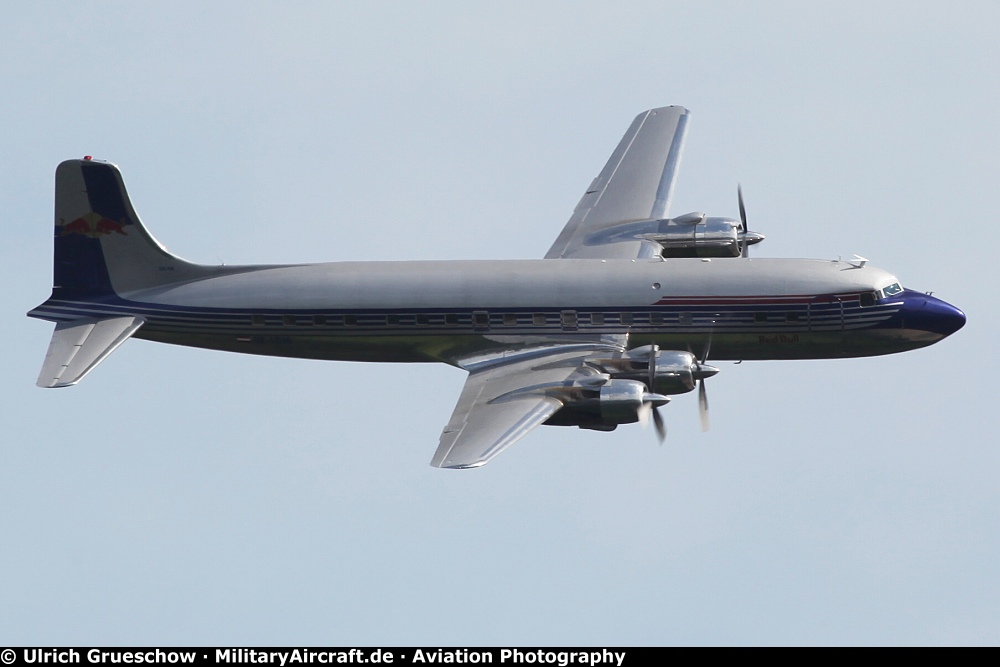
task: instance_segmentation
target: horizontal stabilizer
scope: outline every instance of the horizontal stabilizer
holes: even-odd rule
[[[37,383],[41,387],[54,388],[74,385],[135,332],[145,322],[141,317],[88,318],[57,323]]]

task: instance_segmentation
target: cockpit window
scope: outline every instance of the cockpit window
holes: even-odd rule
[[[883,294],[887,297],[893,296],[902,292],[903,290],[899,283],[893,283],[883,289]]]

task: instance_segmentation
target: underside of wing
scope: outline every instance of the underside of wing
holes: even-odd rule
[[[631,258],[656,256],[659,244],[638,238],[617,238],[613,235],[600,234],[623,223],[665,218],[668,212],[687,127],[688,112],[684,107],[670,106],[647,111],[637,116],[601,172],[584,194],[570,219],[548,252],[545,258]]]
[[[554,348],[530,355],[526,358],[498,363],[471,371],[449,423],[442,432],[439,445],[431,462],[432,466],[446,468],[470,468],[482,466],[564,407],[559,391],[571,378],[585,377],[593,372],[582,366],[581,360],[596,349],[607,349],[608,346],[583,347],[568,346]]]
[[[562,403],[554,398],[543,396],[527,396],[499,405],[485,403],[476,406],[467,413],[463,421],[451,422],[442,434],[439,446],[431,463],[434,467],[451,468],[470,468],[482,466],[554,414],[562,407]]]
[[[50,388],[71,386],[78,382],[129,337],[143,324],[144,320],[138,317],[114,317],[98,319],[90,318],[57,323],[36,386]]]

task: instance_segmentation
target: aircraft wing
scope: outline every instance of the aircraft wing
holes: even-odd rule
[[[658,244],[638,238],[618,238],[598,232],[606,232],[623,223],[666,218],[681,156],[688,118],[688,110],[678,105],[645,111],[637,116],[603,169],[584,194],[571,217],[545,257],[549,259],[564,258],[610,258],[630,259],[655,256],[660,249]]]
[[[139,317],[124,316],[105,318],[87,318],[57,323],[36,384],[46,388],[71,386],[78,382],[121,344],[127,340],[145,321]]]
[[[564,406],[562,396],[575,379],[607,377],[583,364],[582,360],[596,350],[607,350],[610,346],[570,345],[538,350],[509,361],[500,360],[493,364],[471,370],[451,418],[441,435],[440,442],[431,462],[432,466],[444,468],[470,468],[482,466],[550,417]]]

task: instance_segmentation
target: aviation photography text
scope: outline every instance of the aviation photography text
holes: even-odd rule
[[[483,649],[451,648],[399,648],[392,650],[369,648],[334,649],[326,648],[296,648],[264,649],[230,648],[175,649],[145,648],[114,649],[104,648],[8,648],[0,651],[0,661],[4,666],[21,665],[57,665],[78,664],[101,665],[273,665],[277,667],[300,665],[335,665],[348,664],[383,665],[488,664],[519,665],[550,665],[556,667],[568,667],[574,665],[623,667],[627,651],[621,648],[577,650],[561,648],[487,648]]]

